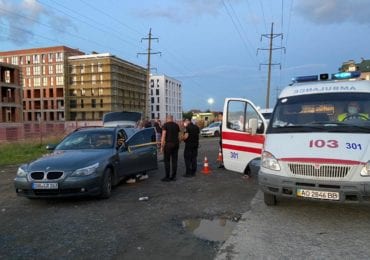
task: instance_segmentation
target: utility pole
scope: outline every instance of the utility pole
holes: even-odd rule
[[[269,62],[266,64],[261,63],[260,66],[261,68],[261,65],[267,65],[268,67],[268,79],[267,84],[266,103],[266,108],[269,108],[270,106],[270,94],[271,74],[271,67],[277,65],[279,65],[281,70],[281,64],[279,63],[272,63],[272,52],[273,50],[284,49],[284,53],[285,51],[285,47],[273,47],[273,39],[279,37],[283,38],[283,34],[282,33],[278,34],[274,34],[273,31],[274,22],[273,24],[272,22],[271,29],[271,33],[269,34],[262,34],[261,37],[261,42],[263,37],[267,38],[270,40],[269,44],[269,48],[264,48],[266,49],[260,48],[257,49],[257,55],[259,50],[265,50],[269,51]]]
[[[141,41],[146,40],[148,41],[148,47],[147,52],[143,53],[137,53],[137,55],[147,55],[147,74],[146,78],[147,84],[145,94],[145,105],[143,117],[149,117],[149,97],[150,85],[150,81],[151,61],[151,55],[161,54],[161,52],[151,52],[151,41],[153,40],[157,40],[158,43],[158,38],[153,38],[151,32],[151,27],[147,38],[142,38]]]

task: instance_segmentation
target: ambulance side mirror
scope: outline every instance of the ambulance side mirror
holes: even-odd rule
[[[256,135],[257,130],[258,126],[258,119],[256,118],[251,118],[250,120],[249,118],[248,124],[251,131],[252,136],[253,135]]]

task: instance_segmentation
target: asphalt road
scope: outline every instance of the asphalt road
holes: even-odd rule
[[[149,173],[149,179],[133,184],[124,183],[115,188],[111,199],[101,200],[92,198],[78,199],[67,199],[32,200],[16,196],[12,182],[16,171],[17,166],[3,167],[0,171],[0,259],[213,259],[231,230],[235,227],[242,214],[250,209],[250,203],[257,191],[256,178],[243,179],[240,174],[217,168],[218,138],[203,138],[198,159],[201,171],[204,156],[208,157],[212,172],[209,176],[198,172],[196,178],[183,178],[184,170],[182,145],[179,154],[179,163],[178,178],[176,182],[164,183],[159,180],[164,176],[163,162],[159,162],[159,169]],[[140,201],[139,197],[148,196],[148,201]]]
[[[277,206],[269,207],[263,203],[263,194],[260,190],[252,201],[250,210],[245,212],[229,238],[218,252],[216,260],[231,259],[370,259],[370,253],[369,239],[370,235],[370,205],[356,203],[342,204],[313,201],[307,201],[288,199],[280,199]]]

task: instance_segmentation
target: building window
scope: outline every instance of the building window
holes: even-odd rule
[[[156,89],[156,95],[159,95],[159,89]]]
[[[49,75],[54,73],[53,70],[53,65],[49,65]]]
[[[32,78],[28,78],[28,87],[31,87],[32,86],[31,79]]]
[[[150,83],[150,87],[153,88],[154,88],[154,80],[151,80]]]
[[[100,107],[103,108],[103,99],[100,99]]]
[[[160,99],[161,98],[157,97],[157,103],[160,103]]]
[[[18,65],[18,57],[16,56],[12,56],[11,60],[11,64],[16,65]]]
[[[45,75],[46,75],[46,66],[42,66],[42,74]]]
[[[84,101],[85,100],[81,99],[81,108],[84,108]]]
[[[92,75],[92,84],[96,84],[96,75]]]
[[[76,65],[72,65],[72,69],[71,73],[76,73]]]
[[[63,76],[60,76],[56,77],[56,85],[61,86],[59,85],[64,85],[64,77]]]
[[[103,76],[104,75],[100,74],[100,82],[102,85],[103,81]]]
[[[19,56],[19,62],[22,66],[23,64],[23,56]]]
[[[50,77],[50,85],[53,86],[54,86],[54,77]]]
[[[102,96],[103,94],[103,88],[99,88],[98,93],[99,96]]]
[[[77,107],[77,103],[76,100],[70,100],[70,108],[76,108]]]
[[[46,55],[45,54],[41,54],[41,57],[42,63],[45,63],[46,59]]]
[[[40,75],[40,66],[34,66],[33,69],[33,75]]]
[[[63,68],[63,64],[57,64],[56,67],[56,73],[63,73],[64,72]]]
[[[48,56],[48,62],[52,62],[53,60],[54,54],[53,53],[49,53]]]
[[[26,75],[29,76],[31,75],[31,67],[26,67]]]
[[[81,73],[85,73],[85,64],[82,64],[81,67],[80,73],[81,71]]]
[[[43,79],[43,86],[47,86],[47,78],[45,76]]]
[[[85,89],[83,88],[81,88],[81,96],[85,96]]]
[[[95,89],[91,89],[91,95],[94,96],[95,94]]]
[[[85,84],[84,83],[84,78],[85,77],[81,76],[81,85]]]
[[[153,105],[154,101],[154,97],[151,97],[151,102]]]
[[[57,62],[62,61],[63,61],[63,53],[59,52],[57,53],[56,54],[56,60]]]
[[[94,64],[92,62],[91,67],[91,72],[94,72]]]
[[[160,111],[160,108],[159,107],[161,106],[157,105],[156,106],[156,111]]]
[[[96,108],[96,99],[92,99],[91,102],[91,104],[92,108]]]
[[[76,85],[77,79],[76,75],[75,77],[74,75],[72,78],[72,85]]]
[[[103,70],[103,64],[102,63],[98,63],[98,72],[102,72]]]
[[[36,54],[37,55],[33,55],[33,63],[36,64],[40,63],[40,55]]]

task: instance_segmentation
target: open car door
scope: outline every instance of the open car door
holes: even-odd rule
[[[242,173],[246,173],[249,164],[252,160],[261,156],[263,144],[265,139],[266,122],[262,115],[254,104],[248,100],[237,98],[227,98],[224,105],[222,131],[222,148],[224,165],[226,169]]]

